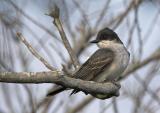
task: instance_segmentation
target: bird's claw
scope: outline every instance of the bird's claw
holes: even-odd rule
[[[121,87],[120,82],[118,82],[114,80],[113,80],[110,82],[120,89]]]

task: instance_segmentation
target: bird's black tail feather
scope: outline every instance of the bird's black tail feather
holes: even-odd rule
[[[79,90],[75,90],[75,89],[71,92],[70,96],[79,92]]]
[[[48,92],[47,96],[53,96],[67,89],[64,87],[57,87],[52,90]]]

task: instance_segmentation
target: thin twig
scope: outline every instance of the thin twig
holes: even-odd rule
[[[48,15],[54,18],[54,21],[53,22],[57,28],[60,34],[65,47],[67,50],[69,54],[73,64],[76,69],[80,66],[80,65],[76,56],[74,52],[71,47],[71,45],[70,45],[65,33],[63,28],[62,25],[62,24],[59,17],[59,9],[56,5],[54,11],[53,11]]]
[[[139,55],[138,59],[139,57],[139,62],[141,60],[143,53],[143,46],[144,48],[143,43],[141,31],[140,24],[139,26],[140,22],[139,24],[138,10],[139,7],[136,7],[135,10],[135,20],[134,20],[136,25],[138,38],[139,48],[138,49]],[[136,4],[135,3],[135,5],[136,5]]]
[[[11,91],[11,87],[9,85],[5,84],[1,84],[1,92],[3,92],[2,95],[1,99],[2,97],[6,103],[6,106],[8,106],[9,110],[10,113],[16,113],[16,109],[15,111],[14,106],[12,103],[13,101],[11,99],[12,97],[10,95]]]
[[[94,100],[94,98],[90,96],[91,97],[89,97],[85,99],[76,106],[75,107],[71,109],[67,112],[65,113],[78,113],[76,112],[80,111],[90,103]]]
[[[60,42],[60,41],[54,33],[52,32],[42,24],[38,21],[34,19],[21,9],[11,0],[7,0],[5,1],[9,3],[18,11],[25,17],[29,20],[34,24],[46,32],[50,35],[54,37],[56,40]]]
[[[112,0],[107,0],[102,11],[101,11],[100,15],[95,24],[94,28],[97,29],[100,24],[99,24],[102,20],[107,11],[108,7],[109,9],[109,5],[111,1]]]
[[[118,113],[118,111],[117,102],[115,97],[113,97],[112,100],[113,105],[113,109],[114,113]]]
[[[133,77],[135,77],[138,82],[139,80],[139,83],[143,86],[144,90],[148,92],[155,101],[160,105],[160,100],[159,96],[152,91],[148,86],[147,88],[148,84],[147,86],[146,84],[143,80],[142,81],[140,77],[136,76]]]
[[[151,56],[147,58],[141,62],[134,64],[129,65],[128,67],[129,67],[123,74],[120,79],[124,79],[130,75],[132,73],[136,71],[142,67],[148,64],[153,61],[160,60],[160,48],[158,48],[154,53],[150,55]]]
[[[115,19],[111,20],[111,22],[109,22],[109,27],[111,24],[113,24],[116,19],[117,21],[114,26],[111,28],[116,29],[133,8],[138,7],[141,4],[142,0],[137,0],[135,1],[135,0],[133,0],[130,2],[129,6],[126,8],[125,12],[117,16]],[[136,4],[135,6],[134,4]],[[136,3],[135,3],[136,2]]]
[[[79,11],[83,18],[83,20],[87,26],[90,31],[91,27],[91,26],[89,21],[85,13],[85,10],[82,9],[80,5],[81,2],[80,2],[73,0],[72,1],[75,5],[76,7]]]
[[[32,54],[40,61],[49,69],[53,71],[57,70],[51,66],[43,57],[39,55],[39,54],[27,41],[23,36],[21,33],[17,33],[17,38],[18,36],[19,40],[21,40]]]

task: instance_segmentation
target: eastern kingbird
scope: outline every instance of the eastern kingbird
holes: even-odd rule
[[[73,75],[74,78],[76,78],[89,81],[102,82],[102,83],[105,82],[113,81],[119,78],[127,67],[129,62],[130,56],[130,55],[126,48],[115,32],[108,28],[103,28],[98,34],[96,40],[91,41],[91,43],[95,43],[98,45],[99,49],[80,67]],[[62,87],[58,87],[47,94],[49,95],[47,96],[52,96],[65,90],[67,88]],[[104,99],[106,98],[105,95],[98,95],[97,98]],[[73,90],[71,94],[77,93],[78,92],[77,90]]]

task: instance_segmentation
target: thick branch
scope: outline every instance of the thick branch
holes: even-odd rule
[[[85,81],[78,79],[71,78],[63,75],[60,75],[60,72],[56,71],[48,72],[1,72],[0,75],[0,82],[15,83],[55,83],[59,85],[61,85],[68,88],[71,88],[84,91],[85,92],[95,94],[104,94],[111,95],[115,96],[120,87],[117,87],[117,85],[107,82],[109,83],[98,83],[91,81]]]

